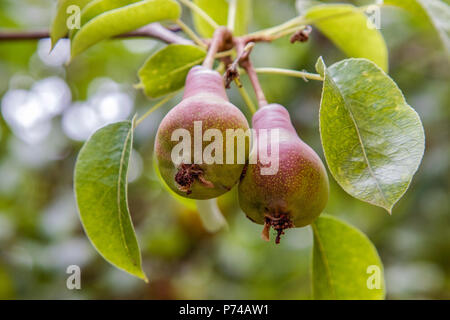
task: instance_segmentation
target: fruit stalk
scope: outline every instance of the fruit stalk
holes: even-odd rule
[[[235,43],[238,53],[238,60],[241,67],[245,70],[248,75],[251,82],[257,98],[258,103],[258,107],[261,108],[267,105],[268,103],[259,81],[257,74],[254,68],[253,64],[250,59],[250,54],[255,44],[252,42],[246,44],[242,39],[236,39]]]
[[[233,38],[231,31],[225,27],[220,27],[215,30],[212,40],[209,47],[207,55],[203,63],[203,66],[209,69],[212,69],[215,60],[215,56],[218,52],[227,50],[232,48]]]

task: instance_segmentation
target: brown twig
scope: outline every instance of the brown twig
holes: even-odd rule
[[[241,42],[245,45],[244,46],[248,43],[253,42],[271,42],[276,39],[274,36],[266,35],[250,35],[243,36],[237,39]]]
[[[34,40],[46,38],[49,38],[50,36],[49,32],[47,30],[27,31],[19,31],[13,30],[15,31],[0,31],[0,40],[9,41],[30,40]]]
[[[178,35],[174,32],[158,23],[153,23],[141,28],[131,32],[116,36],[116,38],[146,37],[160,40],[166,43],[188,44],[192,44],[193,42]],[[42,39],[51,37],[48,30],[27,31],[7,30],[0,31],[0,41],[12,41],[35,40]]]

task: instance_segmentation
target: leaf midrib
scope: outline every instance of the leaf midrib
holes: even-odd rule
[[[370,174],[375,181],[376,186],[381,195],[383,200],[385,204],[385,208],[389,208],[389,203],[386,198],[377,178],[373,170],[369,160],[365,149],[364,142],[362,137],[356,120],[351,109],[348,104],[347,101],[342,93],[340,88],[338,84],[334,81],[328,70],[325,70],[326,75],[328,78],[334,85],[338,90],[338,92],[344,103],[345,108],[348,112],[353,123],[359,140],[362,152],[368,168]]]
[[[312,226],[314,238],[315,238],[318,245],[318,249],[320,253],[323,263],[325,268],[327,281],[332,293],[333,298],[336,298],[336,294],[335,289],[333,283],[331,272],[331,269],[329,265],[326,253],[324,247],[320,238],[319,232],[315,221],[310,225]]]
[[[131,137],[132,132],[132,128],[131,127],[127,134],[124,144],[124,148],[123,148],[119,165],[118,181],[117,188],[117,203],[118,207],[117,209],[118,213],[119,225],[121,233],[121,239],[123,244],[125,248],[125,250],[128,256],[135,266],[137,266],[137,264],[135,260],[132,256],[129,248],[125,238],[125,233],[123,225],[122,217],[121,204],[121,195],[120,197],[122,178],[122,172],[124,165],[125,160],[125,156],[129,141]]]

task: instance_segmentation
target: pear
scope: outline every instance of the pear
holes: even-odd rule
[[[329,183],[326,170],[321,160],[314,150],[301,140],[291,122],[288,111],[282,106],[277,104],[271,104],[261,108],[253,116],[253,127],[256,132],[256,141],[254,141],[250,159],[258,154],[261,148],[267,148],[264,154],[278,151],[278,170],[272,174],[263,174],[262,169],[268,167],[267,160],[264,164],[259,157],[253,164],[249,164],[239,185],[239,200],[240,206],[250,220],[264,225],[262,238],[269,241],[269,231],[271,227],[277,231],[276,243],[280,243],[280,238],[286,228],[301,227],[311,224],[318,217],[325,207],[329,196]],[[261,129],[266,129],[268,133],[267,146],[262,146]],[[270,135],[274,129],[278,129],[279,139],[274,142],[279,145],[274,145]]]
[[[248,145],[245,147],[247,151],[240,150],[245,153],[244,160],[238,161],[238,147],[237,142],[231,150],[227,150],[227,130],[242,130],[241,133],[247,131],[249,127],[247,119],[237,107],[230,103],[226,94],[223,79],[219,73],[203,66],[196,66],[190,70],[187,77],[184,95],[182,101],[165,116],[160,125],[156,136],[155,147],[157,161],[161,175],[170,188],[178,194],[187,198],[203,200],[215,198],[229,191],[238,183],[246,161],[248,157]],[[179,151],[180,157],[175,162],[173,155],[174,148],[182,142],[180,137],[172,137],[178,128],[189,134],[190,140],[184,149]],[[234,152],[233,161],[227,161],[227,152]],[[204,156],[207,150],[210,150],[208,160]],[[205,137],[208,130],[212,133],[209,138]]]

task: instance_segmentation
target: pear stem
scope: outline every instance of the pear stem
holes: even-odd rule
[[[202,65],[207,68],[212,69],[214,64],[216,54],[220,51],[228,50],[232,48],[232,33],[225,27],[219,27],[214,33],[213,38],[210,44],[207,55]]]
[[[256,72],[251,61],[250,60],[243,66],[247,73],[254,89],[258,102],[258,107],[261,108],[269,104],[268,103],[268,102],[263,91],[261,86]]]
[[[238,60],[242,68],[244,68],[251,82],[258,101],[258,107],[261,108],[269,104],[268,103],[263,91],[253,64],[250,59],[249,56],[255,44],[254,42],[250,42],[244,46],[244,42],[240,41],[237,41],[236,45],[238,53]]]

